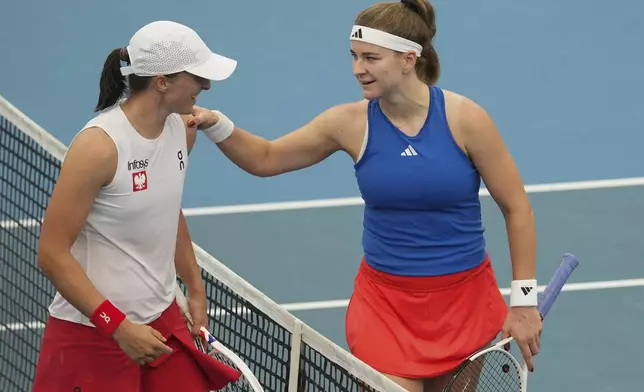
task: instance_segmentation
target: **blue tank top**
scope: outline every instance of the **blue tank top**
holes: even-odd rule
[[[430,86],[430,106],[426,121],[418,135],[409,137],[396,128],[383,113],[377,100],[370,101],[368,108],[368,137],[365,151],[355,166],[355,173],[360,191],[365,203],[362,243],[366,262],[375,269],[396,275],[417,276],[431,276],[449,274],[473,268],[483,262],[486,252],[479,197],[480,175],[471,161],[458,146],[453,138],[447,122],[444,96],[441,88]]]

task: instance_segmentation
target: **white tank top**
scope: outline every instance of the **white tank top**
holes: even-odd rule
[[[88,122],[81,132],[90,127],[100,127],[111,137],[118,151],[118,166],[112,182],[100,189],[86,223],[74,244],[71,251],[97,289],[133,322],[148,323],[157,318],[173,301],[176,276],[174,261],[178,223],[188,159],[185,127],[180,115],[169,115],[162,134],[155,140],[146,139],[135,131],[118,103],[114,108],[100,114]],[[50,313],[53,317],[92,326],[90,321],[57,292],[49,308]]]

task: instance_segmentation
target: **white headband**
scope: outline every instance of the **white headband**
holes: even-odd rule
[[[422,46],[415,42],[383,31],[363,26],[354,25],[352,29],[350,40],[354,40],[369,43],[396,51],[401,52],[405,52],[412,51],[416,53],[417,57],[421,57]]]

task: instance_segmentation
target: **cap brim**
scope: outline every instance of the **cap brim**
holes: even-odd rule
[[[212,52],[210,57],[206,62],[187,70],[186,71],[197,76],[214,81],[220,81],[225,80],[230,77],[235,70],[237,65],[237,61]]]

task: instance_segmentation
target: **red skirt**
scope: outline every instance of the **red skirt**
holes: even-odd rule
[[[238,371],[216,360],[197,349],[188,330],[179,306],[175,302],[157,319],[149,325],[161,333],[167,340],[166,344],[172,348],[172,353],[164,354],[151,363],[142,366],[129,358],[112,338],[107,338],[99,334],[95,328],[76,323],[49,317],[44,333],[32,392],[69,392],[73,391],[102,392],[165,392],[185,390],[196,391],[218,390],[230,383],[234,383],[241,375]]]
[[[397,276],[378,271],[368,265],[363,259],[355,280],[354,291],[347,310],[346,321],[346,339],[351,352],[358,358],[380,372],[391,375],[408,378],[429,378],[441,375],[455,368],[470,355],[492,341],[500,333],[508,311],[507,305],[498,287],[489,256],[481,265],[470,270],[446,276],[418,277]]]

